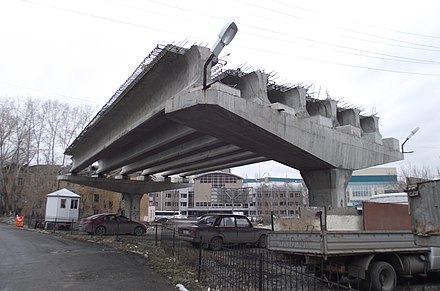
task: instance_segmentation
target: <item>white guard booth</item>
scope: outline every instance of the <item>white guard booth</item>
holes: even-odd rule
[[[80,195],[77,194],[67,189],[64,188],[47,195],[46,209],[45,220],[45,227],[46,229],[59,226],[67,228],[70,228],[70,224],[77,222],[79,217],[79,213]]]

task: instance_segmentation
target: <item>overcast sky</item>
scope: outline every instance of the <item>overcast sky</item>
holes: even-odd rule
[[[433,172],[440,168],[440,17],[440,1],[327,1],[272,1],[238,0],[209,1],[205,0],[51,0],[1,0],[0,5],[0,97],[31,97],[41,99],[56,99],[77,104],[88,104],[98,111],[157,44],[180,44],[186,47],[196,44],[212,47],[219,31],[227,21],[235,21],[239,30],[234,40],[222,53],[230,68],[243,67],[249,70],[258,69],[272,74],[276,82],[283,84],[302,84],[310,87],[309,92],[320,98],[325,98],[327,94],[344,104],[362,108],[364,114],[377,114],[380,118],[380,131],[383,137],[395,137],[402,143],[415,126],[420,126],[419,132],[405,144],[405,150],[415,152],[405,155],[405,161],[386,165],[400,168],[409,166],[430,167]],[[279,177],[299,177],[297,171],[272,162],[233,169],[233,173],[250,178],[266,176]]]

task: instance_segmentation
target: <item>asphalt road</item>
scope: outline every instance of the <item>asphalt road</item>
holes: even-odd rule
[[[164,277],[156,273],[146,265],[146,261],[142,256],[113,249],[86,242],[67,240],[62,238],[24,229],[17,229],[13,226],[0,223],[0,291],[51,290],[79,290],[83,291],[90,290],[177,290],[168,283]]]

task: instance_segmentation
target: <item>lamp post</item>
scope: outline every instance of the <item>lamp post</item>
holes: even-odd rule
[[[414,128],[402,144],[401,146],[401,150],[402,154],[409,153],[413,153],[413,151],[405,152],[404,149],[404,144],[413,136],[414,136],[415,133],[417,133],[417,131],[421,128],[417,126],[418,127]]]
[[[209,65],[212,61],[214,57],[218,57],[223,48],[231,42],[235,36],[238,30],[237,26],[234,22],[230,22],[225,25],[220,32],[218,36],[218,38],[212,49],[212,52],[208,59],[205,63],[204,65],[203,78],[203,90],[205,90],[210,87],[211,84],[207,84],[207,69]]]

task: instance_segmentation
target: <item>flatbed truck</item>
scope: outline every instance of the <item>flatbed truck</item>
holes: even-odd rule
[[[302,258],[306,264],[321,266],[320,273],[332,272],[336,271],[350,278],[355,278],[359,279],[361,290],[375,290],[390,291],[395,290],[398,276],[410,277],[417,275],[425,275],[431,272],[440,272],[440,247],[429,247],[416,245],[411,230],[353,230],[349,231],[339,230],[327,230],[325,226],[321,230],[299,231],[276,231],[269,234],[268,239],[268,250],[280,252]]]

